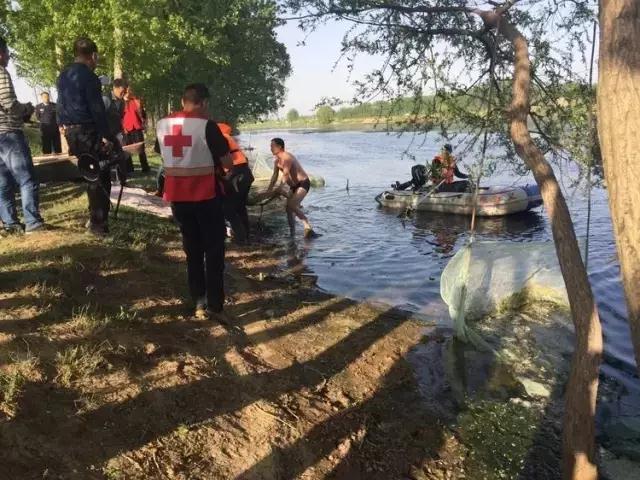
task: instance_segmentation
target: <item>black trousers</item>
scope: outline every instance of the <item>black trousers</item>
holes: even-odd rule
[[[51,125],[47,124],[41,124],[40,128],[41,130],[41,136],[42,148],[43,154],[49,154],[54,153],[58,154],[61,153],[61,140],[59,128],[56,124]]]
[[[443,192],[466,193],[471,191],[471,186],[468,180],[461,180],[459,181],[455,181],[450,184],[443,183],[438,189],[438,193]]]
[[[108,223],[108,216],[111,205],[110,199],[111,185],[111,173],[108,169],[100,173],[98,181],[87,183],[87,190],[89,206],[91,227],[106,230]],[[97,156],[100,150],[102,141],[101,137],[93,126],[87,125],[77,126],[68,127],[65,135],[69,146],[69,150],[72,155],[79,156],[84,153],[88,153]]]
[[[187,259],[187,271],[190,294],[195,302],[205,299],[209,309],[215,312],[222,312],[224,300],[224,285],[225,227],[222,202],[219,198],[197,202],[172,202],[172,214],[182,233],[183,246]]]
[[[141,142],[144,142],[144,135],[143,130],[137,130],[124,134],[124,145],[128,145]],[[147,157],[144,149],[139,155],[139,159],[142,171],[147,172],[150,170]]]
[[[224,209],[225,218],[230,222],[236,240],[243,242],[248,239],[249,231],[249,221],[247,209],[247,204],[249,192],[254,179],[252,172],[247,163],[243,165],[233,166],[229,174],[224,183],[225,188]]]

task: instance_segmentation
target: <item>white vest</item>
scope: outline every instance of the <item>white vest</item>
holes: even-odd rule
[[[188,116],[183,112],[161,119],[157,124],[157,135],[166,175],[179,177],[188,176],[198,176],[214,173],[214,161],[206,140],[206,126],[209,120],[204,118]]]

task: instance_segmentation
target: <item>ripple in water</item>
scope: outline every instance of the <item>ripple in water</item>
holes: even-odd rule
[[[282,136],[287,143],[287,148],[298,157],[309,173],[325,177],[327,188],[313,189],[305,201],[305,208],[322,237],[312,242],[299,242],[293,256],[318,276],[318,285],[325,290],[356,299],[383,302],[431,316],[444,322],[448,321],[447,309],[440,297],[439,276],[449,260],[467,239],[470,221],[469,217],[422,212],[410,218],[401,218],[397,212],[379,209],[373,198],[395,180],[407,180],[413,160],[400,158],[411,140],[411,135],[399,137],[382,133],[345,132],[321,133],[271,132],[244,136],[243,140],[252,144],[265,159],[270,159],[268,144],[272,136]],[[596,188],[593,192],[593,208],[590,243],[589,272],[604,328],[606,370],[628,382],[636,374],[623,294],[605,191]],[[507,217],[478,219],[477,234],[479,240],[499,240],[511,242],[551,241],[550,227],[541,210]],[[577,235],[582,238],[586,232],[587,201],[584,192],[572,191],[567,195]],[[439,146],[434,136],[423,142],[414,142],[417,146],[413,152],[421,163],[436,154]],[[285,236],[284,215],[278,214],[266,220]],[[512,176],[485,180],[489,184],[514,184]],[[523,177],[518,184],[533,183],[533,178]],[[346,190],[347,179],[351,189]]]

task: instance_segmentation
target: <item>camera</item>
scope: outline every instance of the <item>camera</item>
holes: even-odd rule
[[[78,158],[77,166],[82,177],[89,182],[97,182],[101,173],[110,170],[115,167],[120,170],[119,174],[123,175],[126,169],[121,168],[125,166],[125,155],[123,151],[114,149],[112,144],[106,144],[97,154],[91,153],[83,153]]]

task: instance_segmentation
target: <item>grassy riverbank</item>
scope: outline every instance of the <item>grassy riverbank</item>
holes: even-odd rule
[[[295,121],[280,120],[272,119],[251,123],[244,123],[237,126],[241,132],[272,130],[287,130],[291,129],[306,130],[304,129],[323,131],[381,131],[411,129],[418,128],[417,124],[408,122],[407,118],[402,116],[388,118],[370,117],[337,119],[328,124],[319,122],[316,117],[302,117]]]
[[[272,245],[267,237],[258,237],[252,246],[229,249],[226,279],[230,300],[228,310],[235,319],[236,330],[193,319],[187,306],[184,258],[177,229],[172,223],[124,208],[107,239],[96,239],[85,233],[86,201],[81,186],[57,184],[42,189],[43,214],[53,229],[38,235],[0,239],[0,460],[5,478],[124,479],[169,478],[318,479],[330,477],[379,479],[516,478],[520,472],[543,471],[549,475],[534,478],[557,478],[557,401],[563,373],[550,367],[559,363],[556,357],[541,354],[527,329],[535,328],[556,338],[566,327],[549,309],[530,317],[508,312],[488,321],[483,332],[504,358],[518,358],[517,366],[502,361],[492,353],[473,352],[454,343],[448,331],[435,331],[428,323],[396,309],[376,307],[320,292],[304,269],[296,245]],[[522,377],[533,383],[538,391],[524,389]],[[152,175],[133,180],[140,184],[152,183]]]

